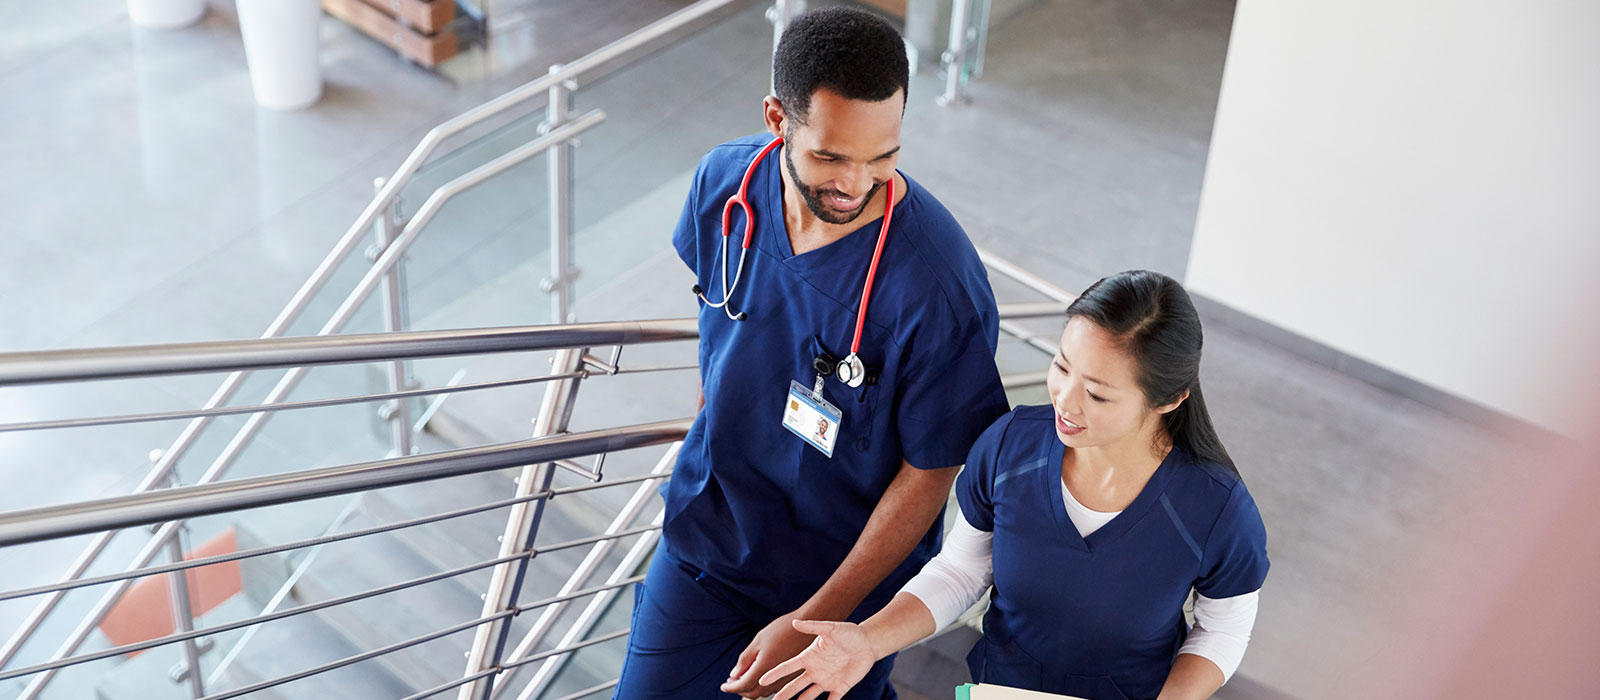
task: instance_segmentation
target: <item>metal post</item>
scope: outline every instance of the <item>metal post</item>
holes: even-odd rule
[[[573,218],[574,182],[572,162],[578,139],[573,139],[553,147],[549,152],[549,179],[548,184],[551,274],[544,282],[544,290],[552,295],[552,323],[570,323],[576,319],[574,285],[579,272],[573,260],[575,240]],[[572,92],[577,85],[569,80],[553,85],[549,90],[547,116],[542,128],[546,133],[563,125],[570,119]],[[557,72],[561,66],[551,66],[551,72]]]
[[[806,0],[775,0],[774,5],[767,10],[766,17],[774,26],[773,45],[773,53],[775,54],[783,33],[792,19],[805,11]]]
[[[179,570],[170,573],[170,588],[173,613],[176,631],[182,633],[194,631],[193,614],[187,577],[189,570]],[[184,660],[183,666],[175,670],[173,681],[187,681],[191,697],[198,699],[205,695],[204,685],[200,670],[199,659],[200,651],[196,639],[187,639],[181,643]],[[168,553],[175,564],[184,560],[184,549],[180,536],[173,536],[167,540]]]
[[[949,47],[941,58],[946,71],[946,90],[938,99],[939,105],[946,106],[965,104],[968,100],[964,93],[963,73],[967,59],[968,47],[968,26],[970,22],[970,10],[971,0],[953,0],[949,39]]]
[[[598,594],[592,599],[558,644],[558,648],[570,647],[590,633],[602,614],[618,594],[618,590],[612,589]],[[613,585],[630,576],[654,550],[660,535],[659,530],[643,534],[613,571],[606,581],[607,585]],[[575,657],[573,652],[550,657],[544,660],[534,677],[519,695],[517,700],[532,700],[540,696],[564,666]],[[657,513],[652,524],[660,527],[665,510]]]
[[[531,654],[553,627],[571,601],[561,601],[545,607],[537,620],[510,654],[509,661],[519,660]],[[618,544],[616,540],[607,540],[594,546],[556,594],[563,596],[586,587],[590,578]],[[637,516],[649,502],[657,499],[656,492],[659,484],[653,480],[640,483],[632,496],[611,522],[604,532],[609,535],[631,528]],[[650,473],[656,475],[668,473],[674,465],[681,446],[681,442],[672,444]],[[495,697],[503,695],[516,673],[524,667],[517,667],[499,675],[496,680]],[[541,670],[541,675],[548,676]]]
[[[805,0],[775,0],[774,5],[768,9],[765,15],[766,19],[774,25],[772,52],[775,57],[783,33],[792,19],[805,10]],[[769,93],[775,94],[775,74],[769,73]]]
[[[534,421],[534,436],[540,437],[562,433],[568,428],[579,379],[564,379],[548,384],[538,417]],[[476,628],[473,647],[468,653],[468,663],[463,675],[467,676],[498,667],[502,660],[510,629],[510,619],[503,619]],[[531,548],[544,512],[546,499],[512,506],[498,556],[507,556]],[[525,559],[497,566],[485,597],[484,618],[516,606],[529,561]],[[517,480],[516,497],[522,497],[548,489],[556,467],[552,462],[524,466]],[[552,361],[552,373],[573,375],[581,366],[588,348],[559,350]],[[494,687],[493,676],[462,686],[458,695],[459,700],[470,700],[475,697],[490,699]]]
[[[385,314],[385,330],[391,332],[407,331],[408,315],[404,263],[403,258],[396,261],[385,276],[383,302]],[[390,423],[394,452],[398,457],[413,454],[412,412],[410,400],[397,399],[384,405],[379,414]],[[375,223],[377,242],[376,251],[379,255],[392,244],[398,235],[396,212],[400,206],[398,194],[392,203],[385,207]],[[403,391],[411,388],[409,361],[396,359],[390,366],[389,385],[391,391]],[[374,180],[374,189],[381,193],[387,180],[381,177]]]

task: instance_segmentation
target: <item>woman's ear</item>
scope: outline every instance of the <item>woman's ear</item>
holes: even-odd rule
[[[1172,402],[1155,408],[1154,412],[1158,414],[1167,414],[1179,407],[1189,396],[1189,391],[1185,390],[1177,399]]]

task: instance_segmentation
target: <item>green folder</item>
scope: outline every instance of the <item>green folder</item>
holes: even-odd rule
[[[975,687],[974,684],[968,683],[956,687],[955,692],[955,696],[956,700],[970,700],[971,689]]]

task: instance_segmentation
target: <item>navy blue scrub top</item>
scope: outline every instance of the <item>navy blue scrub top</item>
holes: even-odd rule
[[[975,680],[1099,700],[1157,697],[1187,633],[1182,608],[1191,588],[1210,599],[1227,598],[1259,590],[1269,569],[1265,529],[1253,499],[1239,477],[1218,464],[1198,460],[1182,447],[1174,447],[1131,505],[1084,539],[1066,513],[1061,488],[1061,466],[1065,448],[1055,432],[1051,406],[1026,406],[1008,413],[980,437],[955,488],[964,517],[977,529],[993,532],[994,589],[984,627],[985,636],[967,658]]]
[[[907,176],[908,193],[896,207],[874,284],[859,353],[866,366],[880,370],[877,384],[851,388],[829,376],[823,396],[844,413],[831,459],[781,426],[791,380],[811,389],[816,376],[812,360],[823,352],[839,360],[849,354],[861,292],[882,219],[875,219],[827,246],[794,256],[783,220],[780,147],[763,159],[748,189],[757,228],[732,304],[749,318],[733,322],[722,310],[701,304],[699,360],[705,403],[685,438],[672,478],[662,489],[666,502],[664,538],[668,551],[781,615],[802,605],[832,574],[848,554],[903,461],[923,470],[961,465],[981,430],[1008,409],[994,360],[999,318],[985,270],[961,227],[935,198]],[[720,145],[701,161],[674,236],[674,245],[711,299],[721,300],[721,214],[750,163],[771,137],[763,134]],[[865,601],[860,610],[869,613],[882,606],[939,548],[942,532],[935,522],[914,551]],[[744,220],[736,212],[730,239],[729,279],[735,273]]]

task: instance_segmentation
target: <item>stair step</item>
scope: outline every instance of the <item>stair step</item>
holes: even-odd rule
[[[501,473],[454,478],[444,483],[419,484],[365,494],[359,508],[374,522],[393,523],[512,497],[514,483]],[[431,564],[436,571],[458,568],[494,558],[498,555],[498,540],[505,527],[508,509],[502,508],[397,530],[390,533]],[[492,573],[487,569],[462,575],[459,579],[466,588],[479,592],[486,591]]]
[[[317,614],[305,614],[263,624],[250,643],[226,673],[228,683],[220,688],[207,688],[208,692],[244,687],[259,682],[292,674],[368,651],[367,647],[358,646]],[[329,698],[400,698],[415,691],[378,660],[369,660],[251,694],[251,700],[325,700]]]
[[[330,544],[296,586],[296,598],[306,601],[325,600],[493,558],[505,523],[501,510]],[[409,639],[479,617],[492,569],[485,570],[332,608],[316,613],[358,647],[372,649]],[[495,474],[429,485],[425,484],[368,494],[342,530],[360,529],[510,496],[510,480]],[[469,630],[384,656],[379,663],[391,674],[418,690],[459,677],[473,636]],[[518,600],[524,604],[554,596],[589,551],[587,546],[542,555],[530,561]],[[541,521],[540,543],[555,543],[597,534],[593,531],[578,531],[563,514],[556,499]],[[554,645],[588,600],[572,602],[540,649]],[[509,644],[515,645],[539,615],[534,611],[514,618]],[[598,585],[621,560],[625,550],[619,548],[603,561],[590,585]],[[494,481],[504,479],[505,492],[494,486]]]
[[[478,618],[483,610],[479,593],[456,579],[446,579],[322,610],[315,613],[361,650],[369,650],[408,640]],[[295,586],[295,597],[308,603],[351,594],[439,572],[439,568],[390,532],[331,544]],[[378,664],[412,688],[412,693],[460,677],[465,664],[464,652],[471,647],[473,631],[468,630],[379,657]],[[380,524],[358,511],[346,523],[345,530],[365,528]]]

